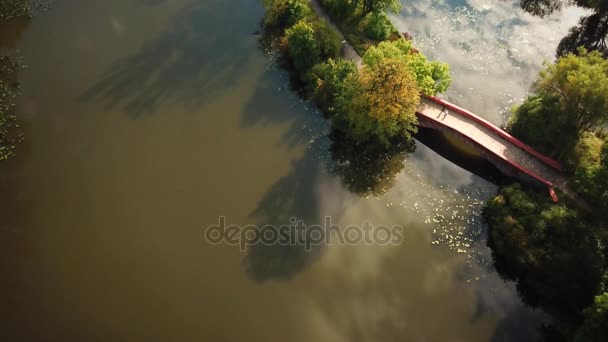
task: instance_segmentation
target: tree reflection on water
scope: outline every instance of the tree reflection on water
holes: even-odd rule
[[[330,135],[332,143],[330,148],[331,156],[334,162],[332,171],[340,177],[345,187],[352,192],[364,196],[372,195],[377,196],[386,193],[395,183],[396,175],[404,169],[404,163],[406,155],[415,151],[415,140],[407,140],[400,137],[394,138],[388,146],[373,141],[361,142],[356,142],[343,133],[334,129]]]

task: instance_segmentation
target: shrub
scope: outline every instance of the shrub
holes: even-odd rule
[[[265,24],[270,27],[285,28],[291,27],[301,20],[311,17],[312,11],[309,1],[305,0],[264,0],[264,4],[266,8]]]
[[[407,65],[400,59],[387,59],[373,66],[366,66],[362,69],[358,80],[349,80],[347,95],[345,99],[346,108],[336,113],[335,121],[354,139],[361,142],[371,139],[387,144],[392,137],[401,136],[405,139],[410,140],[412,134],[417,131],[417,120],[415,112],[420,100],[420,93],[415,79]]]
[[[301,20],[286,31],[286,35],[288,53],[296,69],[302,74],[304,74],[320,61],[321,55],[321,50],[315,36],[315,32],[311,24],[303,20]]]
[[[561,316],[575,315],[593,302],[594,297],[601,288],[606,265],[602,249],[594,232],[578,211],[559,204],[552,203],[547,194],[522,189],[519,183],[501,188],[499,195],[489,201],[483,212],[484,219],[488,224],[488,244],[491,249],[497,271],[506,279],[516,281],[518,291],[526,303],[534,307],[541,307],[549,313]]]
[[[419,88],[424,94],[430,95],[446,92],[451,82],[448,65],[438,61],[429,62],[423,54],[415,50],[410,42],[402,38],[395,41],[388,41],[382,42],[375,47],[370,47],[363,57],[363,63],[369,66],[373,66],[388,58],[395,58],[404,61],[415,77]]]
[[[319,19],[313,22],[313,27],[315,38],[319,46],[320,51],[321,55],[321,59],[325,60],[331,58],[336,58],[340,55],[341,43],[338,33],[324,20]]]
[[[391,33],[393,29],[392,25],[384,13],[373,12],[368,16],[369,18],[365,27],[365,35],[371,39],[379,41],[387,39]]]
[[[335,60],[330,58],[327,62],[316,65],[312,71],[314,100],[329,117],[333,116],[336,112],[345,110],[350,104],[350,99],[347,95],[348,89],[352,82],[357,82],[358,78],[358,70],[357,66],[353,61],[349,61],[342,59]]]
[[[507,125],[507,130],[539,151],[550,156],[564,160],[569,159],[577,142],[578,138],[576,127],[563,118],[566,118],[560,105],[560,100],[558,96],[550,94],[542,93],[528,97],[521,106],[514,109],[511,117]]]

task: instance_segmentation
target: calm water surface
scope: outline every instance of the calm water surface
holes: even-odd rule
[[[27,23],[16,24],[2,34],[3,46],[18,46],[28,67],[22,72],[23,92],[19,105],[26,138],[17,158],[0,172],[2,312],[0,333],[6,341],[456,341],[531,341],[542,315],[524,307],[511,284],[504,283],[492,268],[478,214],[483,202],[496,190],[494,185],[458,166],[419,142],[416,152],[408,156],[390,191],[378,197],[353,194],[331,170],[328,127],[320,115],[290,92],[286,76],[258,46],[259,24],[264,14],[258,0],[57,0],[52,10]],[[524,15],[510,4],[474,0],[448,3],[423,0],[406,3],[401,14],[392,18],[402,31],[411,32],[424,52],[452,64],[454,85],[447,97],[500,124],[506,118],[505,109],[523,98],[536,73],[580,13],[570,12],[544,21]],[[342,226],[365,223],[405,226],[405,242],[399,246],[326,246],[306,253],[296,248],[263,247],[241,252],[236,247],[211,245],[203,241],[203,230],[223,216],[232,224],[287,223],[292,215],[314,224],[329,215]]]

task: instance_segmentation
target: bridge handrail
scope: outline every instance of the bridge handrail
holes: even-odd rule
[[[422,96],[457,113],[471,119],[489,129],[503,138],[509,141],[518,147],[529,153],[547,165],[559,171],[564,171],[563,165],[557,161],[549,157],[542,154],[523,142],[486,120],[465,109],[436,97],[422,94]]]
[[[416,113],[423,116],[427,119],[432,121],[440,125],[447,127],[452,130],[455,131],[466,139],[478,145],[488,153],[494,155],[503,160],[518,170],[535,179],[549,188],[553,188],[554,184],[538,175],[537,175],[526,169],[520,165],[509,159],[504,156],[497,154],[473,139],[467,135],[463,132],[456,128],[447,126],[440,121],[417,112]]]

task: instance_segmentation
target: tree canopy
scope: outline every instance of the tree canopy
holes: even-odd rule
[[[281,28],[287,28],[292,26],[301,20],[310,17],[312,14],[309,1],[305,0],[263,0],[266,10],[266,14],[264,21],[267,26]]]
[[[483,216],[489,227],[488,244],[492,250],[496,268],[503,277],[517,282],[517,288],[524,301],[534,307],[540,307],[548,312],[562,317],[571,315],[575,315],[592,303],[594,297],[603,286],[602,280],[606,265],[602,249],[597,237],[578,211],[559,204],[552,203],[545,194],[523,189],[518,183],[501,189],[499,195],[489,201],[483,212]]]
[[[411,70],[402,59],[386,58],[372,65],[366,65],[360,70],[351,62],[330,60],[315,67],[312,73],[317,80],[316,84],[315,97],[320,103],[322,108],[326,108],[334,125],[344,131],[349,133],[352,138],[358,141],[363,141],[373,138],[386,144],[393,137],[398,135],[407,140],[417,129],[417,120],[415,112],[420,100],[419,89]]]
[[[402,6],[400,0],[354,0],[357,1],[362,1],[363,3],[364,12],[368,13],[371,12],[387,12],[398,13]]]
[[[410,41],[402,38],[394,41],[384,41],[374,47],[370,47],[363,57],[363,63],[368,66],[373,66],[387,59],[394,59],[403,61],[412,72],[420,89],[424,94],[433,95],[447,91],[451,81],[448,64],[437,61],[430,61],[421,53],[414,49]]]
[[[573,342],[603,342],[608,341],[608,293],[604,292],[603,294],[596,297],[593,305],[584,311],[584,319],[583,323],[576,331],[574,335]]]
[[[575,124],[579,133],[598,127],[608,121],[608,61],[597,51],[588,52],[583,48],[579,48],[579,55],[569,54],[558,59],[556,63],[548,64],[545,70],[541,71],[539,78],[533,88],[538,92],[542,92],[559,96],[561,101],[563,112],[570,117],[571,122]]]
[[[567,36],[562,39],[557,49],[557,55],[562,56],[568,53],[577,53],[578,47],[582,46],[589,50],[599,50],[604,56],[608,56],[608,46],[606,40],[608,33],[608,2],[603,0],[521,0],[520,5],[522,9],[534,15],[543,17],[572,4],[591,11],[591,14],[581,19],[578,24],[571,29]]]
[[[406,139],[410,138],[412,133],[417,131],[417,120],[415,112],[420,100],[419,90],[414,77],[407,65],[403,61],[396,59],[385,59],[377,64],[363,67],[357,80],[351,79],[352,86],[348,93],[350,98],[350,106],[343,111],[339,112],[336,120],[345,122],[352,137],[359,141],[364,141],[373,137],[384,143],[388,143],[390,138],[399,135]]]
[[[321,60],[321,51],[318,43],[315,38],[315,33],[312,25],[304,20],[301,20],[293,26],[286,30],[285,36],[287,40],[288,52],[297,70],[307,70],[311,68]]]
[[[596,51],[588,52],[582,47],[577,55],[571,54],[561,57],[554,63],[548,63],[540,73],[538,79],[532,89],[534,93],[526,99],[522,105],[516,108],[507,126],[511,133],[545,154],[552,156],[561,160],[572,169],[576,168],[577,159],[575,147],[583,134],[600,129],[608,120],[608,61]]]
[[[582,138],[576,147],[576,154],[578,158],[575,171],[573,185],[579,194],[599,208],[598,215],[603,218],[608,218],[608,139],[591,133],[586,133]]]

